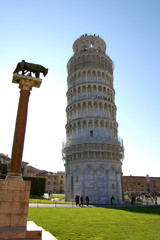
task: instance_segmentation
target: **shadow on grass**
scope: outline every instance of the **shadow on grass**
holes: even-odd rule
[[[115,209],[119,211],[120,210],[131,212],[135,213],[150,214],[148,213],[153,214],[160,215],[160,206],[156,206],[155,205],[151,206],[143,206],[135,207],[137,206],[131,207],[133,206],[129,207],[115,207],[117,208],[112,207],[112,209]]]

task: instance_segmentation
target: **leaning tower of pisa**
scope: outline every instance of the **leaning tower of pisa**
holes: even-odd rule
[[[122,173],[121,169],[124,149],[122,141],[118,136],[118,125],[116,118],[115,91],[113,87],[113,62],[106,54],[106,44],[103,39],[98,36],[85,34],[75,41],[73,45],[73,55],[68,62],[67,66],[68,74],[67,82],[68,86],[67,94],[67,103],[66,112],[67,116],[66,131],[66,142],[63,148],[63,155],[65,162],[66,174],[65,195],[66,201],[74,201],[76,195],[83,196],[84,200],[88,195],[91,203],[106,204],[110,203],[111,196],[114,196],[115,201],[119,204],[122,200],[121,177]]]

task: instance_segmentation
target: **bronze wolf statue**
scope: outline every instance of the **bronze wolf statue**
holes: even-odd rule
[[[18,74],[21,70],[23,75],[25,75],[28,71],[29,73],[27,75],[31,76],[31,72],[34,73],[35,73],[35,75],[38,79],[40,75],[40,73],[43,73],[44,76],[46,76],[48,72],[48,71],[49,70],[44,67],[40,65],[31,63],[25,62],[25,60],[21,60],[23,61],[18,63],[16,68],[14,72],[12,73],[16,73]]]

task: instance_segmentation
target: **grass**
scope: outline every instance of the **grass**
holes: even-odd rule
[[[63,201],[63,199],[59,201],[52,200],[46,199],[34,199],[30,198],[29,201],[29,203],[35,203],[40,204],[38,203],[43,204],[72,204],[71,202],[67,202]],[[76,203],[72,203],[74,204]]]
[[[133,207],[112,209],[110,208],[29,208],[28,220],[33,221],[38,225],[41,226],[55,236],[59,240],[125,240],[156,240],[160,239],[160,229],[159,225],[160,219],[160,206],[155,206],[151,207]]]
[[[65,195],[63,194],[51,194],[51,197],[54,198],[63,199],[64,200],[65,199]]]
[[[36,198],[31,198],[29,199],[29,203],[35,203],[50,204],[55,204],[53,203],[60,204],[58,203],[63,204],[72,204],[69,202],[70,203],[66,202],[65,203],[65,198],[64,194],[51,194],[50,198],[52,198],[52,200],[48,198],[47,200],[45,197],[39,198],[40,197]]]
[[[48,204],[53,203],[53,201],[45,199],[40,199],[30,198],[29,201],[29,203],[39,203]]]

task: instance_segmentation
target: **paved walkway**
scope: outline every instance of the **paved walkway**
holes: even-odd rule
[[[34,207],[49,208],[56,208],[54,207],[61,208],[78,208],[82,207],[83,208],[88,207],[85,205],[81,206],[77,205],[77,207],[75,204],[71,205],[73,204],[58,204],[54,203],[52,204],[48,204],[34,203],[29,203],[29,207]],[[90,205],[89,207],[95,207],[91,205]]]
[[[47,204],[35,203],[31,203],[30,202],[29,207],[33,207],[48,208],[95,208],[100,207],[107,208],[111,208],[128,207],[137,207],[154,206],[160,206],[160,204],[157,205],[153,204],[137,204],[133,205],[129,204],[113,205],[88,205],[90,206],[85,205],[81,206],[77,205],[77,207],[74,203],[73,205],[71,204]]]
[[[142,203],[138,203],[138,204],[136,203],[135,205],[131,205],[131,203],[126,204],[125,202],[125,204],[115,205],[117,204],[113,205],[106,205],[108,204],[100,205],[90,205],[87,207],[91,208],[100,207],[106,208],[127,207],[134,207],[151,206],[155,206],[160,205],[160,197],[158,197],[157,202],[158,204],[156,205],[154,201],[152,203],[151,199],[147,200],[143,200],[145,201]],[[64,204],[56,203],[55,201],[52,203],[48,204],[44,204],[40,203],[40,201],[36,203],[29,203],[29,207],[33,207],[50,208],[85,208],[88,206],[86,204],[82,206],[77,205],[77,207],[75,203],[76,202],[74,202],[70,204]],[[49,201],[48,195],[47,193],[45,196]],[[53,200],[57,200],[57,201],[60,199],[51,199]]]

